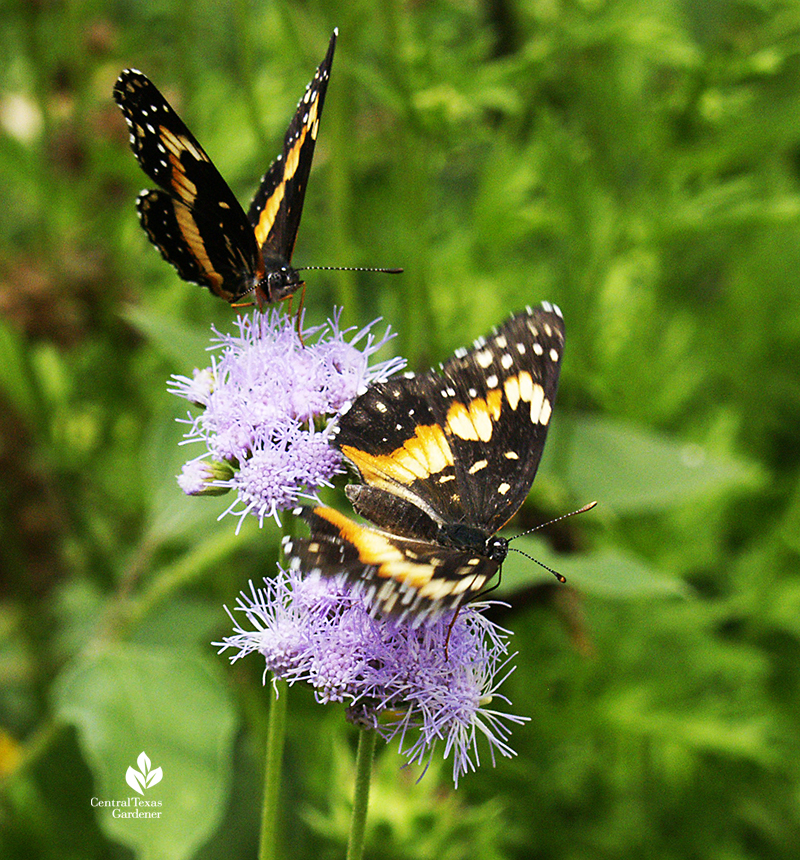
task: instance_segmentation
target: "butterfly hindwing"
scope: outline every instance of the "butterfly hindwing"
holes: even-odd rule
[[[173,266],[183,280],[209,288],[213,293],[230,302],[241,299],[252,290],[255,276],[250,274],[258,263],[256,244],[244,241],[252,236],[242,233],[240,243],[216,242],[208,241],[217,231],[204,229],[208,225],[209,208],[191,209],[179,200],[160,190],[143,191],[137,199],[136,205],[142,225],[149,239],[159,250],[163,258]],[[254,258],[247,257],[247,251],[253,252]],[[235,231],[230,228],[227,235],[235,235]]]
[[[311,526],[312,538],[285,538],[283,547],[294,569],[301,567],[306,574],[342,575],[364,595],[368,603],[386,614],[412,614],[418,623],[429,614],[457,606],[480,591],[499,569],[499,563],[478,553],[466,553],[459,549],[405,537],[357,523],[328,506],[303,507],[297,511]]]
[[[345,488],[345,492],[354,509],[359,515],[372,522],[379,523],[392,523],[392,534],[424,540],[436,541],[441,524],[434,520],[419,505],[418,496],[412,501],[404,499],[393,490],[387,490],[373,485],[351,484]]]

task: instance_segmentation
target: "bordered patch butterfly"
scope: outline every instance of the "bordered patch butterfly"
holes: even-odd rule
[[[439,371],[404,375],[370,386],[340,419],[336,444],[363,481],[345,488],[355,510],[379,528],[358,523],[329,507],[317,506],[297,509],[310,525],[311,538],[286,539],[284,547],[292,567],[309,573],[342,574],[364,592],[376,612],[413,616],[417,622],[428,615],[455,608],[479,592],[498,571],[508,552],[508,541],[496,534],[521,507],[530,489],[541,458],[556,393],[564,342],[563,318],[557,306],[547,303],[511,317],[488,338],[477,340],[471,350],[458,350]]]
[[[206,287],[229,302],[238,302],[252,293],[259,307],[292,295],[303,283],[291,262],[338,33],[334,29],[326,55],[300,101],[285,136],[283,150],[265,174],[247,214],[202,147],[149,78],[135,69],[122,71],[112,93],[131,130],[131,146],[142,169],[161,189],[141,192],[136,202],[141,222],[149,238],[183,279]]]

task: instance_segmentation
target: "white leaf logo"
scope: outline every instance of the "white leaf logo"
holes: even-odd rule
[[[159,767],[151,770],[151,763],[149,758],[143,750],[137,759],[138,771],[130,765],[126,773],[126,783],[138,793],[144,795],[144,788],[149,788],[159,783],[163,777],[162,767]]]

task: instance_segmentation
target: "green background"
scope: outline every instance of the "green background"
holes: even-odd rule
[[[395,748],[379,749],[367,835],[367,856],[386,858],[778,858],[795,856],[800,823],[800,445],[800,4],[788,1],[487,0],[483,2],[115,3],[5,2],[0,21],[0,840],[2,858],[251,858],[257,841],[267,696],[257,655],[232,666],[209,645],[231,631],[222,605],[275,569],[277,528],[216,518],[231,498],[189,499],[176,488],[174,475],[195,450],[178,449],[185,404],[166,393],[166,378],[205,363],[210,323],[230,330],[233,311],[208,292],[182,282],[145,239],[134,212],[134,195],[148,184],[128,148],[128,130],[110,95],[120,69],[137,66],[168,96],[246,206],[336,25],[340,35],[294,261],[298,265],[403,266],[404,276],[308,272],[308,322],[320,323],[340,304],[351,326],[382,316],[399,333],[390,350],[425,369],[524,306],[549,298],[565,311],[567,341],[558,402],[541,472],[511,534],[597,498],[598,508],[518,543],[569,577],[565,588],[520,556],[506,564],[501,593],[513,604],[499,619],[514,632],[517,670],[504,687],[514,712],[533,718],[511,735],[517,758],[488,761],[453,790],[449,763],[402,770]],[[291,693],[280,834],[289,856],[343,857],[352,784],[354,736],[339,707],[318,707],[307,689]],[[123,778],[143,750],[165,776],[146,796],[163,801],[163,820],[121,823],[89,802],[132,795]]]

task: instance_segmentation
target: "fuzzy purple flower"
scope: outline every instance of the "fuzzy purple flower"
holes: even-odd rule
[[[292,507],[300,497],[310,498],[342,470],[340,454],[330,444],[337,414],[372,382],[385,379],[404,365],[403,359],[392,359],[369,367],[369,359],[392,337],[388,330],[382,338],[372,334],[373,323],[357,332],[353,329],[341,330],[339,312],[324,325],[297,332],[294,319],[274,310],[237,318],[237,334],[216,334],[210,367],[195,372],[193,377],[173,376],[170,390],[201,409],[198,415],[188,414],[186,442],[202,441],[206,451],[185,465],[178,484],[189,495],[213,495],[235,490],[238,497],[225,512],[241,517],[253,513],[260,522]]]
[[[431,758],[437,745],[444,744],[444,759],[452,755],[454,781],[479,765],[478,736],[485,736],[493,765],[496,751],[507,757],[515,754],[508,744],[509,723],[523,723],[527,718],[507,714],[488,707],[493,700],[508,700],[496,691],[512,670],[507,644],[508,632],[494,625],[482,612],[486,604],[471,604],[461,608],[448,638],[451,617],[443,616],[415,629],[410,622],[374,617],[365,601],[337,578],[303,577],[294,572],[281,571],[274,579],[265,579],[265,587],[241,594],[234,610],[245,615],[237,620],[229,610],[236,634],[219,643],[220,650],[235,649],[232,662],[256,650],[265,658],[267,670],[290,683],[305,681],[313,687],[318,702],[347,702],[350,721],[374,729],[386,740],[398,739],[400,753],[410,762],[422,763]]]

